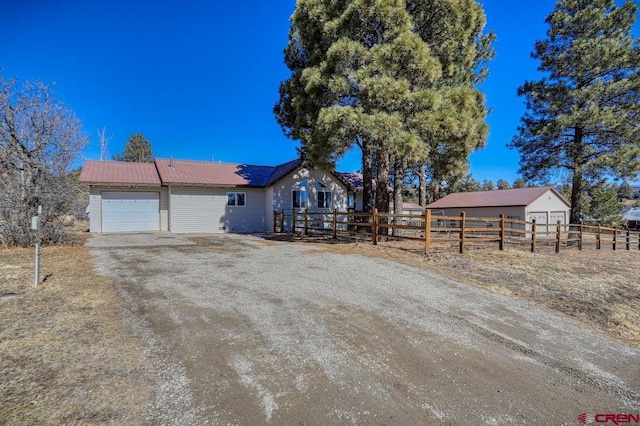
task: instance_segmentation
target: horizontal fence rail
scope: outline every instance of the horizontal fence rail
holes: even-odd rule
[[[334,239],[343,234],[354,235],[363,235],[371,238],[373,244],[377,245],[380,237],[424,241],[424,252],[428,254],[434,242],[447,243],[457,243],[460,253],[464,253],[466,246],[473,243],[497,243],[499,250],[505,250],[506,244],[516,244],[529,247],[533,253],[541,246],[553,247],[557,253],[563,248],[577,247],[581,251],[586,244],[591,244],[598,250],[610,245],[611,249],[640,250],[640,232],[624,229],[578,224],[564,224],[559,221],[554,224],[508,218],[503,215],[499,217],[469,217],[463,212],[458,216],[433,216],[430,210],[426,210],[424,215],[416,215],[380,213],[375,208],[372,213],[354,212],[339,212],[335,210],[318,211],[312,212],[307,209],[290,209],[273,212],[273,233],[289,232],[309,235],[330,234]]]

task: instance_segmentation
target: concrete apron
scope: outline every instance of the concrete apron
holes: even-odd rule
[[[93,234],[84,245],[95,248],[112,248],[133,247],[156,246],[187,245],[194,245],[194,242],[183,236],[165,231],[152,231],[146,232]]]

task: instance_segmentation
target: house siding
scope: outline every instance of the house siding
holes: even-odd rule
[[[266,221],[265,208],[265,193],[264,189],[246,188],[212,188],[178,187],[170,186],[169,191],[170,215],[171,231],[177,233],[213,233],[234,232],[267,231],[271,223]],[[245,206],[227,206],[227,192],[246,193]]]
[[[521,220],[525,220],[525,206],[513,206],[511,207],[499,207],[467,208],[432,209],[431,208],[432,215],[435,219],[438,216],[459,216],[464,211],[467,217],[486,217],[497,218],[503,213],[505,217],[509,217]]]
[[[102,192],[126,192],[130,193],[141,192],[154,192],[159,193],[159,215],[160,221],[159,226],[161,231],[166,231],[169,229],[168,214],[168,193],[167,188],[151,187],[136,187],[136,188],[112,186],[107,187],[103,186],[90,186],[89,193],[89,207],[90,233],[98,233],[102,232]]]
[[[273,187],[269,187],[264,190],[264,197],[265,221],[267,226],[265,230],[271,231],[273,230],[274,208],[273,193]]]
[[[273,196],[273,209],[280,211],[284,209],[287,213],[285,216],[285,229],[291,230],[291,212],[293,208],[293,191],[300,182],[307,180],[308,184],[307,188],[308,196],[308,208],[310,212],[325,212],[330,213],[335,209],[341,212],[347,211],[348,197],[347,187],[332,174],[332,173],[317,169],[309,169],[303,167],[287,175],[272,186]],[[331,208],[325,209],[320,209],[317,207],[318,199],[316,186],[316,182],[322,182],[332,194]],[[305,208],[296,208],[296,212],[303,212]],[[328,220],[329,216],[325,216],[325,220]]]

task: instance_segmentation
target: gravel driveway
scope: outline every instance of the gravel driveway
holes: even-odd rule
[[[627,413],[640,411],[640,351],[613,343],[562,318],[541,311],[525,303],[442,278],[429,272],[379,259],[324,253],[321,246],[273,242],[250,236],[226,235],[206,238],[201,244],[152,247],[92,248],[99,272],[112,276],[131,306],[127,321],[148,345],[143,360],[155,385],[154,404],[149,408],[150,424],[302,424],[412,425],[417,424],[576,424],[579,413]]]

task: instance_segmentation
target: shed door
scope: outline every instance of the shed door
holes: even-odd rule
[[[102,192],[102,232],[158,231],[159,229],[159,192]]]

